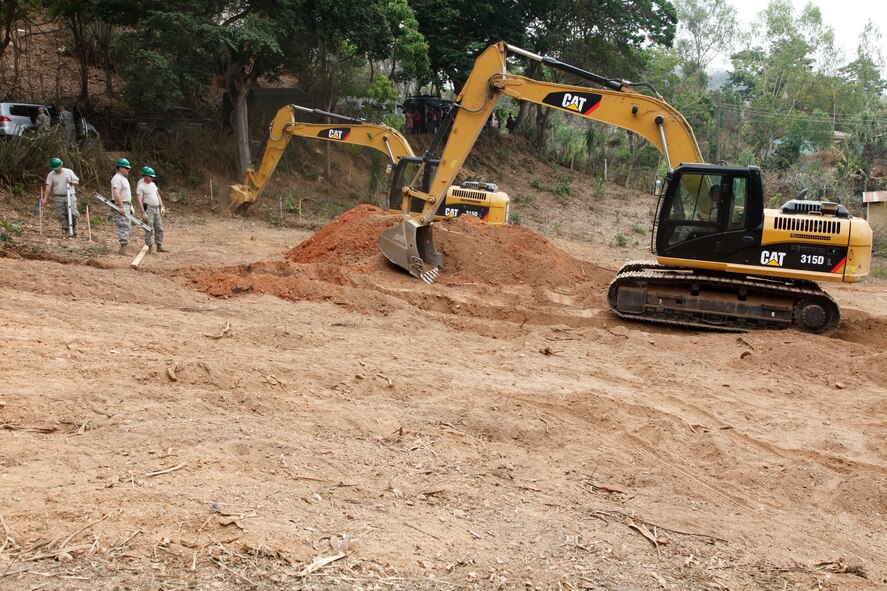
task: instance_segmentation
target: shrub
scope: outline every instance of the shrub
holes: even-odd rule
[[[22,230],[20,222],[11,220],[0,220],[0,242],[12,242],[14,237],[22,235]]]

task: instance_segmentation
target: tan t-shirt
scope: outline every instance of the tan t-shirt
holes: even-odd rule
[[[50,190],[53,195],[59,196],[63,196],[67,195],[67,180],[70,179],[73,181],[79,181],[79,178],[74,174],[72,170],[63,167],[55,171],[49,173],[46,180],[46,185],[50,186]]]
[[[128,178],[118,172],[114,176],[111,181],[112,193],[113,198],[113,189],[116,188],[119,190],[120,198],[123,203],[130,203],[132,198],[131,193],[131,187]]]
[[[137,184],[137,194],[142,200],[144,206],[151,206],[156,207],[160,205],[159,192],[157,185],[155,182],[146,183],[144,179],[140,179]]]

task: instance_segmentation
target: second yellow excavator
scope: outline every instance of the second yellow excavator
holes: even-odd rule
[[[229,201],[226,208],[227,212],[242,211],[258,199],[280,160],[290,139],[298,137],[364,146],[380,151],[389,158],[389,172],[397,170],[390,183],[388,202],[389,211],[400,212],[403,205],[403,185],[415,182],[426,190],[439,162],[416,157],[406,138],[397,130],[385,124],[291,104],[281,108],[270,125],[269,132],[258,166],[248,169],[244,183],[230,187]],[[475,216],[495,226],[508,223],[510,200],[507,194],[499,190],[495,184],[473,181],[465,181],[457,185],[450,186],[445,196],[443,207],[439,210],[438,217]],[[338,124],[296,122],[296,112],[337,120]],[[422,211],[422,203],[415,203],[414,212]],[[421,178],[413,178],[421,167]]]
[[[429,189],[415,183],[404,187],[403,221],[380,235],[379,247],[390,261],[429,284],[436,279],[444,262],[432,239],[432,222],[452,181],[473,146],[498,100],[505,95],[630,130],[648,141],[661,152],[667,167],[666,183],[659,197],[651,246],[658,260],[630,263],[622,267],[608,289],[608,300],[613,311],[621,317],[673,325],[725,330],[796,327],[815,333],[836,328],[841,316],[836,302],[818,287],[815,281],[856,282],[867,279],[871,262],[872,232],[866,220],[851,217],[841,204],[792,199],[779,210],[765,209],[763,178],[759,167],[705,164],[690,125],[680,113],[660,98],[638,92],[634,87],[650,85],[606,78],[571,65],[500,42],[482,52],[448,117],[425,156],[426,164],[447,133],[449,134]],[[540,81],[507,73],[506,51],[540,62],[604,87],[599,89]]]

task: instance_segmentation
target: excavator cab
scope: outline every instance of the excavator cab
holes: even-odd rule
[[[732,260],[746,249],[761,244],[763,213],[763,186],[760,170],[756,167],[720,166],[694,164],[679,166],[670,174],[659,206],[657,232],[654,238],[654,251],[657,255],[688,260],[717,261]]]

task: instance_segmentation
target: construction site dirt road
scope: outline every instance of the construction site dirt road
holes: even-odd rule
[[[434,230],[447,265],[437,284],[425,285],[389,265],[375,247],[378,233],[392,221],[379,210],[361,205],[315,234],[218,219],[175,228],[174,255],[148,258],[137,273],[123,257],[71,258],[7,252],[0,265],[0,589],[768,589],[886,589],[887,585],[887,293],[883,280],[826,288],[841,304],[845,319],[836,334],[820,336],[791,331],[726,334],[681,331],[619,321],[606,309],[605,287],[622,260],[598,245],[551,241],[523,227],[494,228],[459,218]]]

